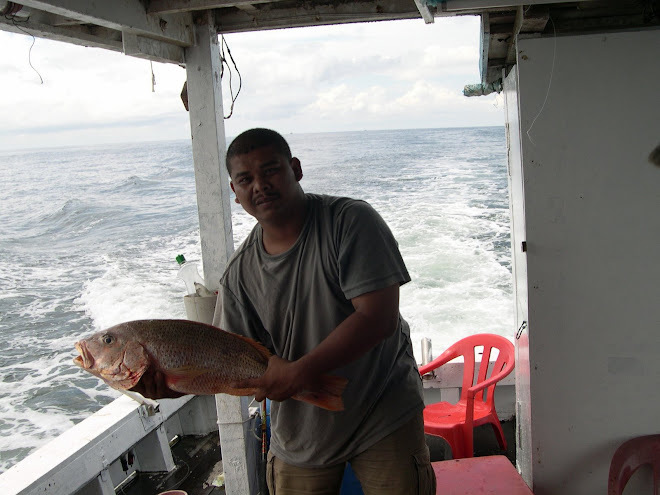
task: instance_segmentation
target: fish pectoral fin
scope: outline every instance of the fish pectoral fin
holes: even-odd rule
[[[143,396],[139,393],[134,391],[119,389],[123,394],[127,396],[141,404],[146,406],[148,411],[149,411],[149,415],[159,411],[159,403],[152,399],[147,398]]]

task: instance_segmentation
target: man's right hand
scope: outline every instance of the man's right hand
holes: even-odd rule
[[[267,398],[276,401],[283,401],[295,395],[302,390],[313,381],[313,377],[301,370],[298,361],[289,361],[274,355],[269,358],[267,369],[261,377],[242,380],[232,383],[232,387],[237,388],[252,388],[256,389],[255,396],[255,400],[259,402]]]

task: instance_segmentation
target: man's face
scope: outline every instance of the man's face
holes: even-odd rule
[[[303,177],[300,162],[297,158],[293,158],[289,161],[285,156],[279,153],[270,145],[247,153],[233,157],[230,161],[231,188],[236,193],[236,202],[242,205],[245,211],[256,218],[260,223],[265,222],[282,220],[292,213],[291,207],[301,198],[303,193],[297,182]]]

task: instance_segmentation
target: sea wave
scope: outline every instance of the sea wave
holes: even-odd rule
[[[5,154],[0,165],[0,186],[6,192],[0,200],[0,320],[6,344],[0,352],[0,473],[48,440],[114,399],[119,394],[72,364],[73,344],[81,335],[133,318],[183,318],[183,283],[176,278],[176,254],[184,254],[189,261],[199,263],[201,253],[190,142],[179,142],[79,148]],[[416,355],[421,356],[419,341],[430,336],[436,354],[465,334],[488,331],[514,337],[505,141],[503,128],[482,128],[330,133],[287,136],[294,154],[301,160],[304,173],[302,185],[306,191],[367,199],[385,219],[397,239],[413,281],[401,288],[401,313],[409,321]],[[234,242],[237,247],[256,222],[232,201]]]

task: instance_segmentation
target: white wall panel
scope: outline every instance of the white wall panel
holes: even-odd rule
[[[660,141],[660,98],[657,91],[660,78],[660,30],[518,40],[518,94],[524,194],[529,332],[529,380],[531,407],[531,454],[535,495],[577,495],[606,493],[609,462],[616,447],[633,436],[660,432],[660,253],[660,169],[647,161],[649,153]]]

